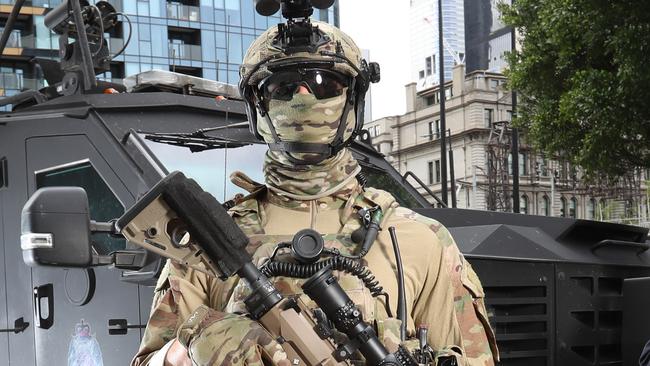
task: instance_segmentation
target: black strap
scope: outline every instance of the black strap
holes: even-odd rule
[[[329,156],[333,151],[332,147],[328,144],[313,143],[299,142],[280,142],[276,143],[269,143],[268,146],[271,151],[278,151],[294,153],[307,153],[325,155]]]

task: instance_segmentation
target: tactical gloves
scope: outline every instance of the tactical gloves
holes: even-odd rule
[[[219,312],[203,305],[196,309],[179,329],[177,336],[179,342],[185,346],[194,365],[202,366],[239,365],[250,365],[259,366],[272,364],[273,365],[289,366],[290,364],[285,353],[282,348],[260,324],[244,316],[228,313]]]

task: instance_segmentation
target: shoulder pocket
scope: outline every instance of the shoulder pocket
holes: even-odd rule
[[[489,322],[489,318],[485,304],[485,294],[479,278],[468,261],[463,257],[463,268],[461,278],[463,285],[469,292],[472,298],[473,309],[476,316],[481,323],[485,331],[489,345],[490,350],[495,361],[499,361],[499,356],[495,334]],[[464,337],[468,337],[468,333],[464,332]],[[464,319],[469,323],[471,319]]]

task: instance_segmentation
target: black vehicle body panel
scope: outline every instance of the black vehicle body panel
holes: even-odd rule
[[[638,227],[564,218],[558,218],[458,209],[416,209],[419,213],[436,219],[448,228],[461,250],[470,261],[482,281],[486,296],[486,302],[497,337],[503,365],[623,365],[636,365],[642,346],[649,338],[647,308],[635,307],[631,302],[642,303],[639,287],[624,286],[626,279],[650,277],[650,250],[644,250],[643,246],[648,244],[648,229]],[[605,248],[596,246],[604,240],[615,240],[640,244],[636,246],[611,245]],[[623,322],[624,318],[646,319],[646,323]]]

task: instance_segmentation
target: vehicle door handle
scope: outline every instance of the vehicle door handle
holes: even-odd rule
[[[146,325],[129,325],[126,319],[109,319],[108,322],[109,331],[109,335],[124,335],[128,333],[128,329],[139,329],[146,328]]]
[[[51,328],[53,324],[54,314],[53,285],[51,284],[47,284],[34,288],[34,310],[35,326],[43,329],[47,329]],[[43,310],[41,307],[42,302],[40,301],[45,298],[47,299],[47,317],[43,319]]]
[[[24,322],[24,317],[19,317],[21,318],[16,319],[14,323],[14,328],[8,329],[0,329],[0,333],[7,333],[12,332],[16,334],[23,332],[29,326],[29,322]]]

